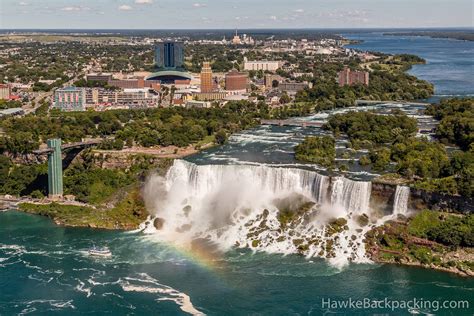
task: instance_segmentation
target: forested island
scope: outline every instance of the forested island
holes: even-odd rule
[[[295,147],[296,158],[303,161],[318,163],[324,166],[329,166],[333,164],[335,156],[334,151],[334,139],[346,134],[349,140],[349,148],[356,150],[365,149],[369,151],[358,160],[359,165],[369,165],[376,171],[398,176],[413,186],[431,192],[435,192],[472,197],[474,193],[474,98],[464,98],[462,99],[445,99],[439,104],[430,105],[424,112],[441,120],[435,131],[437,139],[433,141],[425,137],[417,137],[417,121],[400,111],[385,115],[368,112],[350,112],[330,116],[324,128],[332,132],[334,138],[327,136],[318,138],[308,137],[302,144]],[[445,145],[451,145],[458,146],[456,150],[448,152]]]

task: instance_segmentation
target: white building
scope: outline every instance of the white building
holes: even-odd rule
[[[282,62],[278,61],[249,61],[245,59],[244,62],[244,70],[249,71],[256,71],[261,70],[266,71],[270,71],[274,72],[275,71],[281,67]]]
[[[186,108],[210,108],[212,105],[212,103],[208,101],[203,101],[191,100],[187,100],[185,104]]]

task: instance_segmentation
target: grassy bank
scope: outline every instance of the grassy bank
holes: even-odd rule
[[[173,159],[156,159],[152,156],[146,155],[133,155],[125,157],[109,157],[97,156],[85,151],[81,157],[65,171],[65,193],[74,195],[79,203],[53,202],[48,204],[44,203],[23,203],[19,205],[19,209],[24,212],[46,216],[50,218],[59,225],[111,229],[120,229],[129,230],[136,229],[148,216],[141,193],[141,187],[150,172],[155,172],[163,176],[172,164]],[[108,168],[102,168],[102,165],[108,163]]]
[[[25,212],[50,217],[56,224],[77,227],[87,227],[109,229],[117,229],[130,230],[135,229],[147,218],[147,213],[138,186],[135,186],[131,191],[127,193],[125,198],[118,203],[112,208],[105,208],[90,206],[81,206],[55,203],[43,204],[23,203],[19,205],[19,209]]]
[[[466,276],[474,276],[474,215],[456,215],[428,210],[419,213],[409,220],[391,221],[368,232],[366,236],[366,242],[367,252],[373,261],[385,263],[394,263],[418,266],[451,272]]]

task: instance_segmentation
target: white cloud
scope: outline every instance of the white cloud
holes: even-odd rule
[[[153,0],[135,0],[135,4],[152,4],[153,2]]]
[[[132,10],[132,7],[128,5],[122,5],[117,8],[120,10],[125,11]]]
[[[207,4],[201,3],[195,3],[194,2],[193,7],[198,8],[203,7],[207,7]]]
[[[297,9],[295,10],[294,11],[294,12],[299,13],[303,13],[304,11],[304,9]]]
[[[277,19],[277,17],[275,16],[270,16],[270,19],[276,21]]]
[[[18,3],[20,4],[18,5],[22,6],[26,6],[29,4],[23,1],[22,1]]]

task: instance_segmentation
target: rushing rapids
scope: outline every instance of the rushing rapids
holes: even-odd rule
[[[379,219],[374,215],[369,206],[371,191],[371,182],[356,181],[341,177],[330,177],[306,170],[294,168],[278,168],[261,165],[198,165],[182,160],[176,160],[165,177],[154,176],[150,178],[145,189],[145,197],[152,217],[145,226],[145,232],[156,234],[161,239],[182,245],[190,245],[192,241],[204,239],[212,242],[224,251],[234,247],[249,247],[253,249],[275,253],[301,253],[308,257],[316,256],[326,258],[338,265],[343,265],[349,261],[362,262],[368,261],[365,254],[364,235]],[[403,203],[404,199],[398,198],[397,203]]]

